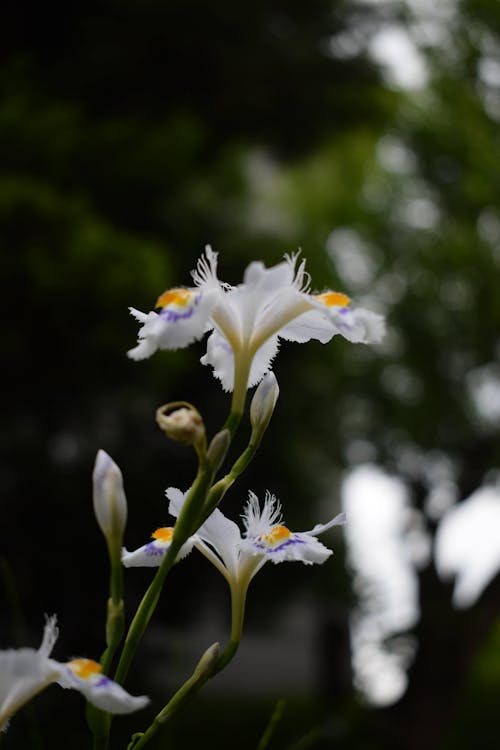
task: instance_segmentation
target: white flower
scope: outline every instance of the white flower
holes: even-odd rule
[[[277,352],[280,338],[302,343],[314,338],[326,344],[336,333],[355,343],[368,343],[380,340],[384,332],[383,317],[363,309],[351,309],[349,297],[341,293],[329,291],[319,294],[309,293],[309,277],[305,271],[305,261],[298,262],[298,256],[286,257],[285,261],[267,269],[262,262],[252,262],[245,271],[243,283],[234,287],[219,281],[217,277],[217,255],[208,246],[193,273],[195,288],[169,290],[158,298],[157,306],[162,308],[159,314],[152,312],[146,314],[130,309],[142,325],[139,334],[139,344],[128,353],[134,360],[148,357],[158,349],[177,349],[201,338],[206,331],[213,330],[207,342],[207,352],[201,361],[212,366],[215,376],[220,379],[225,390],[244,390],[258,383],[270,368],[272,360]]]
[[[58,634],[55,615],[47,620],[44,630],[42,643],[39,649],[25,648],[0,651],[0,729],[6,729],[8,721],[24,704],[49,685],[55,682],[65,688],[73,688],[84,694],[85,698],[99,708],[112,713],[127,713],[144,707],[150,700],[144,696],[136,697],[132,696],[116,683],[102,674],[100,665],[89,659],[77,659],[64,663],[49,658]]]
[[[160,565],[166,552],[170,546],[174,532],[174,527],[160,527],[153,532],[152,537],[152,541],[131,552],[123,548],[121,558],[122,562],[125,567],[156,567]],[[190,537],[182,546],[178,554],[176,559],[179,560],[186,556],[191,550],[195,541],[195,537]]]
[[[217,568],[226,579],[232,588],[246,588],[254,576],[266,562],[300,561],[306,564],[322,564],[333,552],[315,538],[333,526],[345,523],[345,514],[339,514],[327,524],[318,524],[312,530],[305,532],[293,532],[281,523],[282,519],[280,502],[267,492],[262,510],[256,495],[251,491],[243,516],[245,531],[243,538],[237,524],[230,520],[218,508],[213,512],[197,531],[195,545]],[[183,492],[175,488],[169,488],[166,493],[170,501],[169,512],[176,517],[180,514],[184,500]]]

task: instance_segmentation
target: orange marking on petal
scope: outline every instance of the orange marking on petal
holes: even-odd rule
[[[175,289],[168,290],[159,296],[156,302],[156,307],[163,308],[173,304],[180,307],[186,306],[190,301],[192,294],[189,290],[182,288],[177,288]]]
[[[163,527],[156,529],[154,533],[152,534],[152,538],[162,542],[169,542],[172,540],[174,529],[171,527]]]
[[[262,535],[262,540],[273,546],[277,545],[285,541],[291,537],[291,533],[289,529],[285,526],[281,525],[277,525],[272,528],[270,532]]]
[[[341,307],[345,307],[349,306],[351,301],[349,297],[343,293],[330,291],[322,294],[316,295],[316,299],[323,303],[325,306],[330,307],[336,306]]]
[[[85,658],[79,658],[69,662],[68,665],[77,677],[84,679],[88,679],[94,675],[101,673],[102,668],[101,665],[93,660]]]

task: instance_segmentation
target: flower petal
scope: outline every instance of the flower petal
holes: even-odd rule
[[[207,352],[199,361],[204,365],[211,365],[213,369],[213,375],[220,380],[225,391],[232,391],[234,383],[234,357],[232,348],[227,339],[219,331],[214,330],[207,340]]]
[[[169,499],[169,503],[168,512],[176,518],[178,518],[182,509],[185,499],[187,493],[183,493],[180,489],[173,487],[169,487],[165,492],[166,497]]]
[[[157,567],[161,564],[166,552],[170,546],[170,542],[162,541],[158,539],[154,540],[133,551],[129,551],[123,547],[121,558],[124,567]],[[178,562],[190,553],[196,541],[196,537],[190,537],[182,546],[176,558]]]
[[[136,360],[147,358],[158,349],[174,350],[185,347],[202,337],[206,331],[211,313],[217,303],[220,292],[219,288],[208,287],[203,289],[176,289],[166,292],[158,300],[162,309],[160,313],[151,312],[147,315],[131,308],[131,313],[143,323],[138,335],[139,344],[128,352],[129,357]]]
[[[197,535],[204,541],[211,545],[217,553],[230,573],[237,575],[238,567],[238,553],[241,540],[241,535],[237,524],[225,516],[219,509],[215,509],[202,525],[197,531]]]
[[[279,332],[280,338],[299,343],[305,343],[312,339],[325,343],[329,342],[336,332],[329,319],[324,314],[318,310],[310,310],[302,314],[282,328]]]
[[[56,679],[57,671],[48,657],[52,650],[58,635],[55,616],[47,619],[40,648],[37,650],[30,648],[12,649],[0,651],[0,730],[6,728],[9,718],[27,702]]]
[[[115,682],[109,678],[101,674],[99,670],[93,671],[89,676],[83,677],[77,675],[72,665],[84,661],[88,662],[91,660],[75,660],[66,664],[59,664],[60,672],[57,682],[61,687],[75,689],[82,693],[88,701],[100,709],[115,714],[121,714],[133,712],[144,707],[150,702],[146,696],[135,697],[131,695]]]
[[[316,536],[326,531],[334,526],[343,525],[347,522],[347,518],[346,513],[342,512],[336,516],[329,522],[325,524],[316,524],[311,531],[303,532],[305,534]]]

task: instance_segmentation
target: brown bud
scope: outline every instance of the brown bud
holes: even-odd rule
[[[187,402],[172,402],[159,407],[156,412],[156,420],[159,426],[169,438],[177,442],[187,445],[200,445],[205,439],[205,427],[201,415],[192,405]]]

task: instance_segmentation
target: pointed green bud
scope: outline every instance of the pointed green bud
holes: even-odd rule
[[[250,418],[252,429],[261,432],[265,430],[272,416],[279,394],[279,387],[273,371],[267,373],[258,386],[253,397],[250,407]]]
[[[206,680],[212,676],[214,669],[217,664],[220,652],[220,646],[218,642],[215,642],[203,653],[193,673],[193,677],[198,680],[201,679]]]
[[[98,450],[93,473],[93,503],[95,515],[99,526],[106,539],[108,545],[120,547],[127,519],[127,503],[124,491],[122,474],[118,466],[104,450]]]
[[[213,472],[216,472],[222,463],[227,453],[231,440],[231,432],[227,429],[223,429],[215,435],[210,444],[207,453],[207,459],[213,470]]]
[[[200,413],[190,403],[180,401],[166,404],[157,409],[156,414],[156,421],[160,427],[170,439],[185,445],[193,445],[197,447],[201,447],[205,445],[205,427]]]

